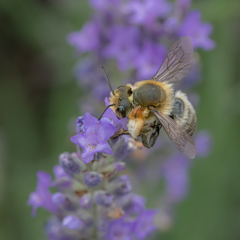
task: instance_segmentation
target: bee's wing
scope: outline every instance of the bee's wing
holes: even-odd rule
[[[196,154],[196,148],[195,143],[192,137],[189,135],[183,130],[169,117],[165,115],[164,115],[157,111],[153,111],[153,113],[162,125],[163,127],[170,139],[179,150],[187,157],[191,159],[194,159]]]
[[[190,69],[192,64],[193,47],[192,42],[190,37],[186,36],[184,36],[176,42],[170,50],[166,57],[164,61],[153,78],[153,80],[160,82],[176,83],[184,77],[186,76]]]

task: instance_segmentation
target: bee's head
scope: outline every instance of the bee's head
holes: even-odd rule
[[[110,107],[111,106],[114,111],[115,111],[116,115],[119,119],[121,119],[128,116],[130,114],[132,106],[132,85],[130,84],[124,85],[126,86],[121,86],[114,90],[113,89],[104,68],[102,67],[104,71],[105,76],[109,87],[111,91],[111,95],[109,99],[110,105],[107,107]]]
[[[118,118],[120,118],[120,119],[128,116],[131,110],[132,106],[132,105],[129,99],[131,97],[132,93],[132,89],[130,83],[129,85],[121,86],[117,88],[114,92],[115,96],[117,96],[115,103],[116,103],[116,109],[115,111]]]

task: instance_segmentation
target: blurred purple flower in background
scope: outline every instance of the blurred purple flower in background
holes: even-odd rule
[[[201,23],[201,13],[198,11],[194,11],[190,13],[189,13],[179,30],[179,35],[182,36],[190,36],[192,39],[194,48],[202,48],[206,50],[209,50],[214,48],[215,46],[215,42],[208,38],[212,31],[212,25],[208,23]]]
[[[31,193],[28,201],[28,205],[32,205],[32,216],[35,216],[36,214],[37,208],[41,207],[53,213],[56,213],[58,209],[57,208],[52,201],[52,196],[50,190],[49,192],[49,188],[51,185],[51,175],[43,171],[38,171],[37,175],[38,179],[38,181],[36,191]]]
[[[64,153],[59,156],[59,165],[54,167],[55,180],[51,184],[51,177],[46,173],[40,172],[37,188],[35,192],[31,193],[28,204],[33,206],[33,216],[38,207],[43,207],[55,215],[48,220],[45,229],[49,239],[60,240],[95,240],[99,239],[114,240],[120,240],[149,239],[151,233],[158,229],[162,230],[171,227],[173,220],[175,206],[187,196],[189,189],[189,170],[193,163],[172,147],[170,141],[163,138],[150,150],[143,148],[141,143],[126,135],[113,139],[114,132],[127,129],[127,118],[119,120],[109,107],[100,121],[88,113],[76,120],[76,135],[71,137],[71,141],[77,145],[77,153]],[[135,0],[131,1],[113,0],[89,0],[93,13],[90,21],[85,24],[81,30],[70,33],[67,38],[68,43],[74,47],[80,59],[74,70],[80,86],[86,89],[87,95],[82,101],[82,109],[91,108],[95,115],[103,108],[103,99],[108,96],[110,92],[101,69],[103,64],[114,72],[113,86],[119,86],[124,84],[152,78],[156,72],[166,55],[167,51],[178,38],[185,35],[191,36],[195,48],[200,48],[207,50],[214,48],[214,43],[209,37],[212,31],[211,24],[202,22],[200,11],[189,11],[191,0],[178,0],[174,3],[166,0]],[[182,90],[187,89],[191,100],[196,107],[199,101],[198,95],[189,89],[199,83],[201,68],[199,57],[195,52],[191,71],[179,85]],[[211,136],[207,131],[201,130],[195,137],[198,157],[204,157],[209,154],[211,147]],[[156,210],[146,208],[146,199],[132,191],[133,190],[147,196],[151,196],[150,203]],[[130,159],[134,160],[125,173],[121,175]],[[48,187],[55,187],[58,191],[52,196]],[[156,191],[159,181],[164,181],[164,187]],[[107,107],[109,99],[104,99]],[[119,70],[124,78],[119,77]]]

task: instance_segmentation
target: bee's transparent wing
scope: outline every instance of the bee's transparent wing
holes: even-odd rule
[[[191,159],[194,159],[196,154],[196,148],[195,143],[192,137],[189,135],[176,124],[170,117],[166,116],[155,110],[156,111],[152,111],[156,118],[159,120],[170,139],[177,148],[187,157]]]
[[[190,37],[186,36],[184,36],[176,42],[170,50],[166,57],[164,61],[153,78],[153,80],[160,82],[175,83],[182,79],[189,71],[191,67],[192,63],[193,47],[192,42]]]

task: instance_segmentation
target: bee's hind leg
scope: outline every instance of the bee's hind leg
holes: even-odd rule
[[[159,135],[161,127],[163,127],[159,124],[155,124],[154,126],[146,126],[142,128],[141,135],[143,145],[147,148],[152,148],[154,146],[157,139]]]

